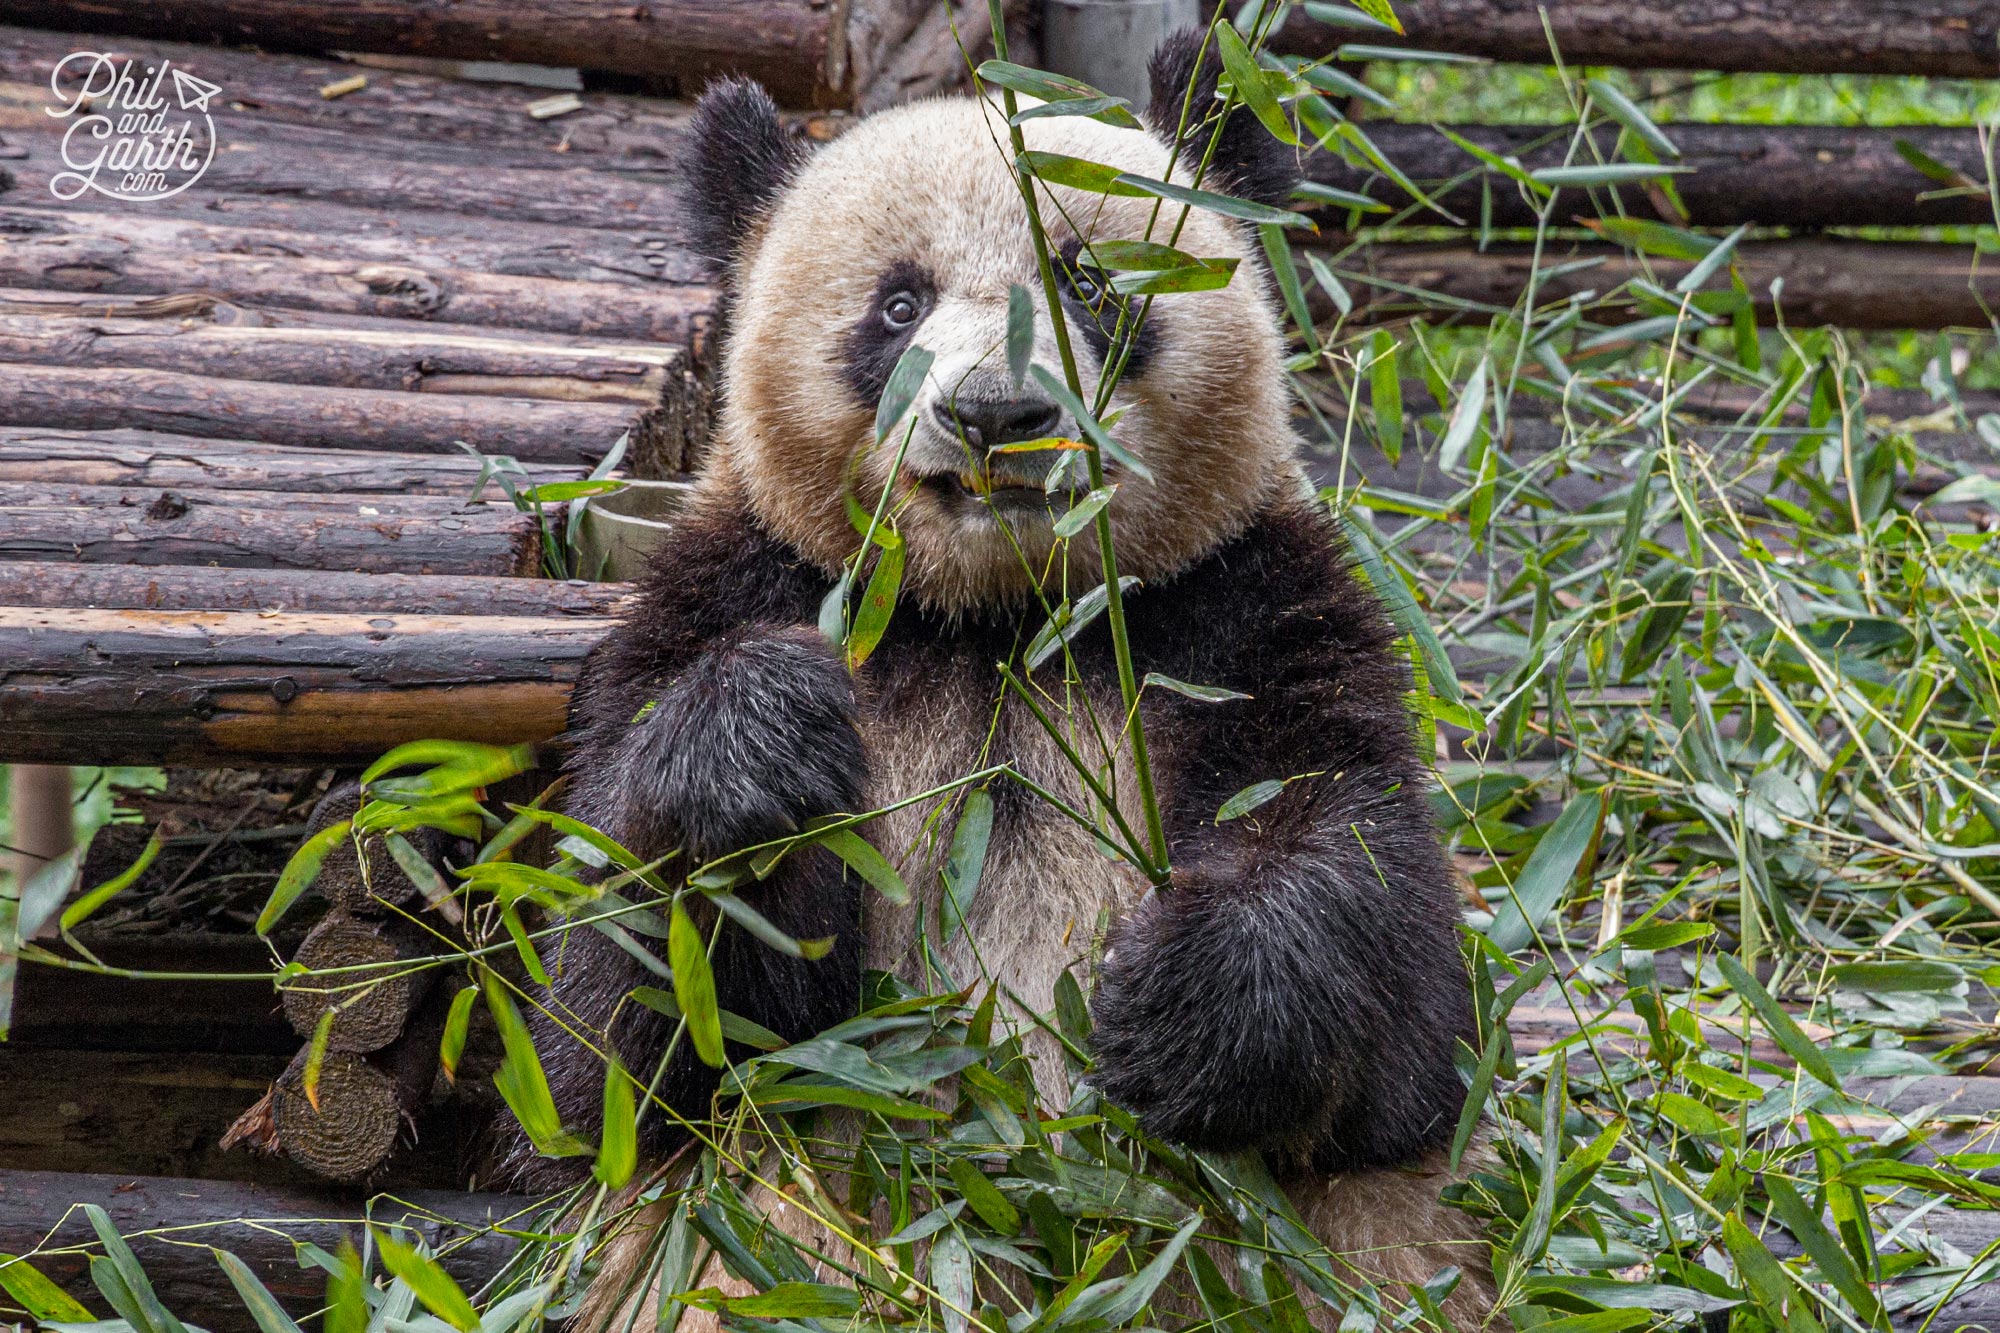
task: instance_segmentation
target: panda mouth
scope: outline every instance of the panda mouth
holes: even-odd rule
[[[1046,510],[1052,502],[1044,487],[1008,483],[969,471],[955,473],[940,473],[923,478],[921,484],[954,508],[974,508],[1022,514]]]

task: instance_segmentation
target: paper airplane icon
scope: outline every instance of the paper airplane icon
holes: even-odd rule
[[[181,109],[199,111],[205,114],[208,110],[208,99],[222,91],[219,87],[174,68],[172,72]]]

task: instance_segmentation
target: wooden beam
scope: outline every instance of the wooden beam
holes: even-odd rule
[[[452,452],[460,440],[485,454],[512,456],[524,461],[585,464],[603,458],[620,438],[640,425],[638,411],[613,403],[404,392],[212,378],[200,373],[37,364],[9,366],[0,379],[0,425],[90,430],[133,428],[226,439],[251,437],[267,443],[321,449]]]
[[[185,1178],[0,1170],[0,1252],[33,1256],[36,1267],[101,1315],[109,1312],[88,1277],[87,1261],[96,1239],[78,1204],[97,1204],[128,1239],[165,1307],[214,1333],[255,1333],[256,1327],[209,1248],[225,1249],[242,1259],[296,1316],[302,1317],[324,1303],[326,1273],[298,1262],[296,1243],[311,1243],[333,1253],[344,1240],[359,1242],[365,1220],[379,1226],[406,1225],[435,1249],[443,1266],[469,1290],[498,1273],[517,1243],[490,1228],[500,1225],[529,1230],[540,1201],[522,1196],[402,1189],[372,1198],[355,1190],[244,1184]]]
[[[483,272],[424,262],[326,257],[332,239],[298,232],[300,253],[217,252],[163,248],[141,227],[126,235],[74,234],[52,224],[29,234],[10,236],[0,251],[0,286],[123,295],[165,295],[203,291],[245,305],[553,332],[689,346],[713,311],[714,292],[701,286],[631,285]]]
[[[0,425],[0,483],[52,483],[250,492],[428,495],[505,502],[505,491],[491,480],[474,496],[481,463],[459,452],[436,454],[318,449],[121,428],[91,431]],[[517,486],[581,480],[584,470],[578,465],[524,464]]]
[[[2000,10],[1987,0],[1813,0],[1809,6],[1790,0],[1551,0],[1542,6],[1514,0],[1397,0],[1395,7],[1408,35],[1327,25],[1296,8],[1274,42],[1278,50],[1323,56],[1344,43],[1359,42],[1455,52],[1514,62],[1549,64],[1551,38],[1568,64],[1807,73],[1903,74],[1945,78],[1987,79],[2000,76]]]
[[[849,99],[848,4],[808,0],[660,0],[641,6],[604,0],[568,0],[536,6],[497,0],[465,0],[443,7],[411,6],[398,0],[355,0],[332,9],[308,0],[169,0],[137,9],[90,0],[23,0],[8,7],[10,20],[32,26],[208,43],[237,43],[295,52],[370,51],[461,60],[504,61],[618,72],[693,94],[712,78],[733,73],[757,79],[787,106],[840,106]]]
[[[230,492],[0,484],[0,559],[152,565],[203,565],[429,575],[531,576],[539,568],[542,551],[540,520],[504,504],[463,507],[449,497],[298,495],[264,491]]]
[[[582,618],[616,616],[632,594],[631,584],[491,576],[386,574],[284,569],[248,569],[169,565],[113,565],[0,560],[0,605],[23,607],[164,611],[222,611]]]
[[[1985,308],[2000,300],[2000,276],[1977,264],[1974,247],[1937,244],[1803,239],[1743,244],[1736,259],[1763,323],[1775,320],[1772,283],[1781,279],[1784,322],[1795,327],[1826,325],[1860,329],[1987,327]],[[1481,253],[1473,244],[1405,245],[1386,243],[1370,246],[1334,265],[1336,271],[1370,276],[1474,305],[1510,308],[1526,290],[1534,266],[1531,246],[1495,245]],[[1553,245],[1544,253],[1536,294],[1541,305],[1563,302],[1582,292],[1604,293],[1643,273],[1624,250],[1602,245]],[[1374,319],[1421,313],[1440,318],[1455,313],[1388,288],[1373,288],[1358,276],[1349,286]],[[1670,289],[1692,266],[1687,261],[1650,259],[1652,279]]]
[[[0,607],[0,761],[210,766],[365,763],[405,740],[444,738],[509,744],[547,740],[564,728],[568,696],[585,653],[615,624],[610,620],[65,610]]]
[[[1629,213],[1697,227],[1730,228],[1746,223],[1774,227],[1992,225],[1992,204],[1983,191],[1951,193],[1910,165],[1896,149],[1901,141],[1983,184],[1985,167],[1976,129],[1921,126],[1874,127],[1674,123],[1663,127],[1683,154],[1676,164],[1689,170],[1673,180],[1686,217],[1643,187],[1625,186],[1617,192]],[[1476,225],[1488,193],[1477,175],[1446,191],[1434,188],[1478,169],[1476,161],[1430,125],[1369,121],[1363,128],[1390,161],[1427,189],[1447,212]],[[1454,125],[1450,129],[1502,157],[1516,157],[1530,170],[1562,165],[1575,133],[1574,125]],[[1364,193],[1399,210],[1415,202],[1372,169],[1356,168],[1332,152],[1315,152],[1304,163],[1312,181]],[[1537,219],[1517,184],[1493,174],[1489,179],[1492,226],[1532,227]],[[1566,191],[1557,202],[1556,223],[1616,214],[1607,191]],[[1619,127],[1611,126],[1589,136],[1604,160],[1614,160]],[[1435,225],[1445,219],[1421,208],[1408,219],[1414,225]],[[1323,210],[1322,226],[1342,226],[1345,210]]]

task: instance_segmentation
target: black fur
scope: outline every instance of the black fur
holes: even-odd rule
[[[1141,324],[1132,299],[1109,291],[1110,275],[1085,266],[1081,242],[1072,238],[1059,253],[1058,275],[1068,326],[1078,331],[1103,365],[1124,356],[1124,376],[1136,379],[1143,374],[1159,342],[1157,327],[1150,318]],[[1124,332],[1119,333],[1122,316]]]
[[[1430,821],[1403,701],[1408,680],[1380,606],[1343,566],[1333,531],[1318,513],[1280,504],[1246,533],[1174,580],[1136,590],[1127,607],[1137,669],[1248,692],[1252,699],[1216,704],[1149,690],[1141,708],[1167,807],[1175,882],[1116,929],[1094,993],[1099,1085],[1161,1134],[1213,1149],[1261,1147],[1286,1171],[1401,1162],[1448,1138],[1464,1094],[1452,1060],[1455,1042],[1472,1034],[1469,989],[1456,944],[1457,899]],[[648,698],[728,701],[731,683],[771,675],[790,701],[688,710],[685,725],[748,726],[760,751],[792,715],[812,734],[794,747],[806,776],[765,772],[774,799],[752,806],[800,813],[819,803],[800,794],[859,791],[859,753],[828,739],[847,704],[831,673],[807,669],[805,640],[747,627],[810,624],[825,581],[741,511],[682,524],[660,554],[640,609],[592,655],[573,714],[580,741],[573,767],[587,792],[640,791],[649,770],[626,755],[632,715]],[[798,1038],[840,1019],[854,1004],[859,974],[858,899],[830,856],[815,852],[760,886],[759,906],[795,934],[839,934],[841,950],[819,965],[791,961],[731,930],[716,969],[724,1007]],[[859,711],[886,714],[962,696],[975,712],[991,706],[990,662],[1006,657],[1024,628],[999,611],[947,621],[905,606],[859,678]],[[631,986],[658,984],[611,941],[582,930],[569,941],[553,997],[586,1029],[602,1028]],[[596,1056],[541,1025],[556,1049],[549,1068],[566,1123],[593,1126],[604,1074]],[[629,1003],[611,1041],[631,1069],[649,1069],[669,1028]],[[1115,690],[1115,665],[1101,621],[1073,643],[1087,686]],[[1039,811],[1002,783],[996,851],[1012,838],[1044,836]],[[1216,808],[1251,782],[1301,777],[1248,817],[1217,826]],[[670,783],[658,790],[660,836],[707,821],[688,810],[699,789]],[[710,1072],[684,1060],[665,1090],[673,1105],[696,1112],[715,1086]],[[1002,712],[992,758],[1003,760],[1034,723],[1012,707]],[[717,768],[705,780],[740,808],[740,776]],[[716,742],[687,735],[712,758]]]
[[[843,377],[864,404],[872,409],[876,405],[897,362],[931,310],[937,296],[936,280],[929,271],[913,261],[904,260],[893,263],[879,278],[870,308],[843,338]],[[901,330],[891,329],[881,317],[885,304],[899,293],[907,293],[917,301],[920,313],[916,322]]]
[[[820,575],[749,524],[690,521],[678,526],[670,552],[642,585],[642,607],[588,659],[571,711],[571,813],[606,830],[648,859],[683,845],[694,860],[768,839],[812,816],[857,808],[866,777],[847,672],[835,653],[808,627],[823,588]],[[785,932],[801,938],[835,937],[834,951],[818,962],[790,958],[732,927],[724,930],[714,960],[719,1004],[794,1040],[804,1040],[852,1013],[858,1000],[860,976],[859,892],[836,858],[817,848],[787,858],[769,879],[741,891],[747,900]],[[553,983],[530,1023],[564,1124],[594,1136],[600,1123],[604,1064],[592,1046],[607,1043],[629,1071],[648,1078],[674,1024],[625,998],[633,988],[664,983],[616,941],[593,929],[577,929],[549,962]],[[716,1087],[716,1075],[682,1048],[662,1085],[662,1098],[685,1114],[700,1114]],[[514,1177],[537,1187],[560,1184],[585,1169],[585,1161],[549,1162],[519,1139],[505,1164]],[[663,1154],[678,1137],[670,1117],[654,1113],[647,1117],[647,1151]]]
[[[1188,123],[1181,137],[1182,160],[1189,165],[1199,161],[1215,128],[1216,94],[1223,71],[1221,58],[1212,46],[1203,50],[1204,29],[1191,27],[1173,34],[1156,49],[1149,63],[1150,99],[1146,120],[1155,133],[1172,146],[1185,109]],[[1274,206],[1285,206],[1302,175],[1297,151],[1273,138],[1249,110],[1239,105],[1224,122],[1209,172],[1219,176],[1226,193]],[[1186,96],[1191,82],[1195,85],[1191,102]]]
[[[1342,566],[1333,532],[1317,513],[1276,513],[1177,580],[1141,591],[1129,608],[1137,669],[1240,690],[1252,699],[1210,704],[1152,691],[1144,717],[1172,802],[1166,811],[1174,882],[1114,931],[1094,1000],[1099,1086],[1165,1136],[1218,1150],[1259,1146],[1286,1164],[1323,1170],[1403,1162],[1451,1135],[1464,1093],[1452,1059],[1457,1040],[1473,1036],[1468,979],[1457,946],[1458,901],[1428,810],[1403,698],[1409,681],[1376,598]],[[1281,796],[1238,820],[1216,825],[1217,808],[1252,782],[1297,777]]]
[[[726,274],[748,230],[769,208],[810,153],[804,141],[783,129],[775,103],[759,84],[740,78],[725,78],[710,85],[698,101],[688,128],[688,145],[681,164],[688,185],[682,196],[689,210],[689,239],[693,250]]]

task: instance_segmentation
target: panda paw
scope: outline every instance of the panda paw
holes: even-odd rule
[[[684,845],[693,864],[792,833],[812,817],[859,808],[864,788],[864,756],[856,722],[853,683],[837,652],[809,627],[750,626],[717,642],[679,674],[609,745],[586,749],[571,766],[578,778],[578,814],[649,858]]]
[[[1286,923],[1267,920],[1244,895],[1214,885],[1178,882],[1165,892],[1150,895],[1112,935],[1098,970],[1092,1005],[1096,1084],[1108,1098],[1136,1114],[1148,1131],[1199,1149],[1226,1151],[1291,1144],[1325,1121],[1333,1093],[1328,1050],[1321,1049],[1319,1023],[1298,1012],[1301,1000],[1283,943],[1272,936],[1289,934]]]

